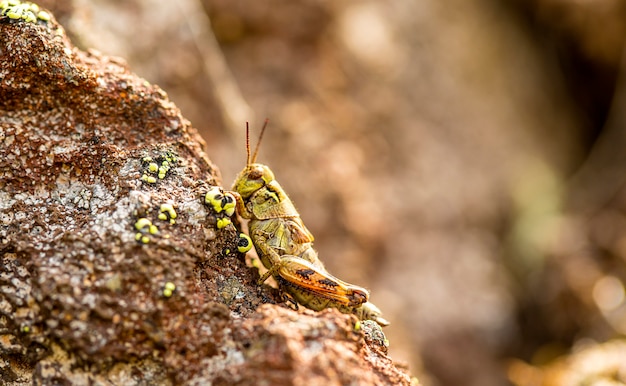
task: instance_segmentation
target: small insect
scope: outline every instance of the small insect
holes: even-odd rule
[[[249,128],[246,124],[246,140],[247,160],[246,167],[239,173],[232,187],[237,204],[237,212],[245,219],[250,220],[248,225],[250,236],[262,263],[269,270],[258,279],[260,285],[271,276],[275,279],[290,301],[296,306],[300,304],[310,309],[318,311],[328,308],[335,308],[344,313],[355,314],[360,320],[372,320],[383,326],[389,325],[388,321],[381,317],[381,311],[373,304],[369,302],[369,292],[364,288],[344,282],[328,273],[312,246],[314,237],[305,226],[292,202],[275,178],[273,173],[268,166],[256,162],[257,153],[268,121],[266,120],[261,131],[254,153],[250,155]]]

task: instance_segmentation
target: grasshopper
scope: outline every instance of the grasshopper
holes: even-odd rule
[[[364,288],[344,282],[328,273],[312,246],[314,238],[303,222],[294,205],[276,179],[268,166],[256,162],[259,147],[268,121],[266,120],[261,131],[254,153],[250,154],[249,128],[246,124],[246,143],[247,159],[246,166],[239,174],[233,184],[232,193],[236,200],[237,211],[241,217],[248,220],[249,234],[262,263],[268,270],[258,280],[259,286],[272,276],[295,307],[300,304],[310,309],[318,311],[328,308],[335,308],[344,313],[353,314],[362,320],[372,320],[383,326],[389,325],[388,321],[381,317],[381,311],[373,304],[369,302],[369,292]]]

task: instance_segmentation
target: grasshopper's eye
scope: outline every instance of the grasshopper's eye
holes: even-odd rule
[[[252,169],[248,174],[248,179],[254,180],[259,179],[263,176],[263,169],[259,168],[254,168],[256,169]]]

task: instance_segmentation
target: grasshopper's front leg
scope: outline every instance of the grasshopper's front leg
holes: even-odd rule
[[[257,250],[264,265],[268,270],[261,276],[257,282],[260,285],[264,283],[270,276],[274,276],[278,271],[281,259],[281,255],[278,254],[275,249],[268,245],[268,239],[264,232],[257,230],[252,236],[254,243],[258,250]]]
[[[275,274],[281,257],[276,250],[269,245],[269,238],[271,237],[271,233],[260,229],[253,230],[255,231],[249,230],[250,236],[263,264],[268,270],[268,271],[264,273],[258,281],[259,285],[263,284],[269,277]],[[232,195],[235,197],[236,205],[236,211],[243,219],[253,219],[253,213],[248,209],[246,204],[239,193],[235,191],[231,191]],[[274,231],[278,231],[276,228]]]
[[[227,191],[234,196],[236,204],[236,213],[237,213],[243,218],[248,220],[252,218],[252,214],[251,213],[247,208],[245,203],[243,199],[239,193],[235,191]]]

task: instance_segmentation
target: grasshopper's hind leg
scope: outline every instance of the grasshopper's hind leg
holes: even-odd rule
[[[333,276],[323,269],[316,266],[310,262],[299,257],[290,255],[283,255],[276,266],[276,271],[280,280],[291,288],[292,295],[303,305],[308,306],[305,302],[309,302],[319,304],[326,304],[319,309],[330,307],[336,307],[345,306],[356,307],[368,301],[369,297],[369,292],[364,288],[344,282]],[[307,299],[303,303],[300,298]]]

